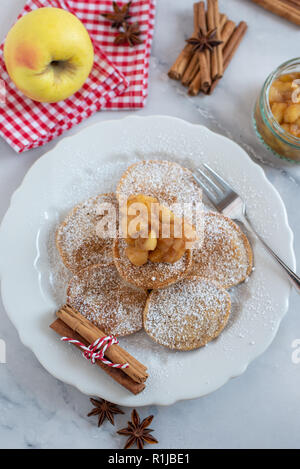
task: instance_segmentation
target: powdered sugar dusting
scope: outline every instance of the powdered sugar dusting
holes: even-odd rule
[[[252,253],[250,245],[245,236],[237,225],[233,222],[220,214],[212,212],[206,212],[204,218],[204,239],[202,249],[193,249],[193,263],[192,272],[196,275],[200,275],[216,282],[225,288],[229,288],[243,281],[251,273],[252,263]]]
[[[114,211],[109,211],[109,215],[112,219],[112,223],[116,225],[118,218],[117,208],[118,206],[114,193],[108,194],[101,194],[79,204],[72,210],[58,229],[57,234],[57,245],[62,257],[63,262],[73,273],[83,268],[100,263],[110,264],[113,263],[112,252],[113,239],[104,239],[97,234],[97,223],[101,218],[98,212],[99,204],[110,204],[116,207]]]
[[[98,265],[83,270],[73,277],[69,285],[67,299],[69,304],[106,333],[122,336],[134,333],[142,328],[142,316],[147,296],[146,292],[135,288],[125,283],[118,274],[114,265],[112,266]]]
[[[158,198],[160,203],[164,205],[169,206],[174,203],[189,203],[187,202],[201,203],[202,197],[201,189],[197,185],[191,173],[180,165],[176,163],[168,161],[142,161],[132,166],[126,171],[117,187],[117,195],[126,199],[131,195],[141,193]]]
[[[144,319],[144,326],[147,333],[156,341],[160,344],[173,349],[186,350],[190,350],[204,345],[208,342],[217,337],[227,322],[230,310],[230,297],[228,293],[214,284],[203,279],[192,277],[182,281],[165,289],[157,291],[153,291],[150,295],[147,305],[147,312]]]
[[[41,285],[43,292],[55,300],[58,308],[66,299],[65,294],[69,278],[68,273],[59,258],[55,245],[54,235],[59,223],[74,206],[97,193],[114,191],[122,174],[135,160],[130,160],[130,151],[127,155],[117,154],[114,161],[91,168],[85,164],[83,168],[77,170],[79,154],[76,163],[76,169],[72,170],[72,180],[67,186],[65,180],[65,172],[60,197],[60,207],[53,216],[51,210],[45,213],[45,221],[41,229],[44,235],[39,238],[39,248],[41,255],[38,265],[42,280]],[[231,290],[232,304],[232,310],[228,324],[223,333],[219,336],[218,340],[222,345],[222,349],[228,360],[234,359],[236,353],[243,347],[242,342],[246,346],[251,339],[251,325],[265,316],[265,330],[275,327],[276,321],[268,321],[269,317],[275,317],[275,309],[271,298],[266,290],[264,277],[256,272],[250,276],[250,281]],[[150,339],[143,330],[135,334],[121,338],[121,344],[140,361],[147,364],[150,374],[147,387],[144,393],[150,393],[154,390],[160,388],[162,381],[168,381],[168,372],[165,367],[176,367],[176,374],[180,374],[184,363],[188,360],[189,354],[183,354],[179,351],[173,351],[162,347]],[[249,209],[251,210],[251,200],[255,205],[259,202],[260,194],[251,190],[246,181],[243,177],[242,183],[247,189],[247,197],[249,201]],[[208,355],[217,357],[218,349],[209,344],[208,346],[192,353],[201,353],[203,357]],[[47,254],[48,259],[48,268],[46,268],[47,261],[45,257],[44,240],[50,235]],[[184,165],[192,165],[194,161],[189,158],[185,160],[178,156],[178,162]],[[148,155],[142,151],[138,158],[153,158],[153,152]],[[235,337],[239,337],[239,347],[233,345]],[[174,154],[170,155],[163,153],[162,158],[174,158]],[[257,246],[255,250],[262,251]],[[238,190],[237,181],[234,182]],[[155,276],[151,275],[153,282]],[[264,216],[269,217],[268,212]],[[182,147],[182,156],[184,152]]]

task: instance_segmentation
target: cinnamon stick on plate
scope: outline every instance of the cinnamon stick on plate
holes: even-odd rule
[[[242,20],[236,28],[225,46],[223,50],[223,57],[224,63],[223,61],[224,70],[226,70],[233,57],[243,38],[246,32],[248,27],[246,23]],[[220,79],[215,80],[210,89],[209,94],[213,94],[212,93],[220,80]]]
[[[265,9],[292,22],[300,26],[300,4],[298,0],[251,0],[255,3],[261,6]]]
[[[136,395],[143,391],[145,388],[145,383],[138,383],[134,381],[120,369],[110,367],[104,364],[100,361],[96,361],[96,366],[100,367],[107,374],[115,381],[132,393]],[[90,344],[83,337],[76,333],[69,327],[60,319],[58,319],[50,325],[50,328],[56,332],[59,336],[64,337],[68,337],[79,341],[83,343],[87,346]],[[79,347],[76,344],[75,347]]]
[[[78,312],[67,305],[64,305],[56,314],[58,319],[66,325],[72,331],[84,339],[82,342],[89,345],[95,342],[99,338],[106,336],[107,335],[103,332]],[[126,381],[127,384],[132,382],[142,384],[145,382],[148,376],[146,367],[139,362],[121,347],[115,344],[110,347],[106,350],[105,355],[108,359],[114,363],[128,363],[130,367],[118,370],[124,375],[131,379]],[[60,333],[57,328],[61,329],[61,325],[55,321],[50,327]],[[95,362],[103,369],[103,364],[100,360]],[[73,338],[73,337],[66,334],[67,337]],[[111,369],[111,367],[106,366],[106,368]],[[121,381],[124,382],[123,376]],[[117,377],[122,376],[118,374]]]
[[[56,313],[57,317],[67,324],[73,330],[78,333],[83,337],[91,344],[100,337],[101,338],[107,335],[78,312],[66,304]],[[138,361],[118,345],[111,345],[104,354],[114,363],[128,363],[130,367],[123,369],[123,372],[132,378],[136,382],[145,382],[148,376],[146,372],[146,367]]]

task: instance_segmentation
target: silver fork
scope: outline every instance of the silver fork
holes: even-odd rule
[[[258,240],[262,243],[265,248],[280,265],[287,275],[289,280],[300,294],[300,279],[279,257],[268,245],[256,231],[253,227],[247,215],[245,202],[241,198],[232,188],[228,183],[206,164],[204,164],[206,171],[206,173],[199,168],[195,168],[193,175],[196,181],[203,190],[207,197],[217,210],[224,215],[242,223],[248,231],[253,233]],[[201,180],[199,175],[201,175]]]

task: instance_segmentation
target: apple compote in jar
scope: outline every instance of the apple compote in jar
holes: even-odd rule
[[[256,103],[254,114],[254,122],[255,128],[259,137],[267,147],[276,155],[294,162],[300,162],[300,58],[296,58],[283,64],[268,77],[264,85],[260,95]]]

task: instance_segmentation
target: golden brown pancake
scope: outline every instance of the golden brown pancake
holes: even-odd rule
[[[228,218],[219,213],[211,212],[206,212],[204,218],[204,240],[201,249],[195,249],[192,251],[193,257],[193,264],[191,270],[191,274],[201,276],[216,282],[224,288],[229,288],[242,282],[251,274],[253,263],[252,249],[247,238],[238,225]]]
[[[118,221],[118,204],[114,193],[108,194],[101,194],[91,198],[77,205],[67,216],[58,228],[56,236],[56,242],[57,248],[66,267],[74,273],[82,269],[95,264],[113,264],[112,249],[113,239],[106,239],[97,234],[97,224],[102,218],[97,209],[98,209],[100,204],[112,204],[115,209],[117,223]]]
[[[183,351],[192,350],[203,346],[217,337],[222,331],[226,325],[230,314],[231,304],[230,296],[227,291],[216,284],[205,279],[195,276],[190,276],[180,282],[163,289],[157,290],[153,290],[150,294],[147,301],[144,313],[144,328],[147,334],[156,342],[168,348]]]
[[[113,252],[114,261],[117,269],[121,277],[127,282],[140,288],[151,289],[156,289],[161,288],[176,282],[183,278],[188,274],[192,264],[192,260],[191,251],[188,250],[180,260],[172,264],[170,263],[153,263],[149,261],[145,264],[140,266],[133,265],[127,257],[125,252],[127,245],[124,239],[118,239],[114,241]]]
[[[117,336],[125,336],[136,332],[142,328],[142,318],[147,296],[146,291],[139,289],[125,283],[118,274],[114,265],[95,265],[79,271],[70,281],[67,292],[67,301],[69,305],[75,309],[89,320],[107,334],[113,334]]]
[[[116,195],[120,203],[124,203],[131,195],[142,194],[157,198],[160,204],[165,206],[172,210],[175,215],[179,217],[183,217],[184,204],[191,204],[198,209],[190,216],[185,212],[186,220],[196,227],[198,239],[197,244],[200,248],[203,238],[203,221],[202,198],[202,192],[195,181],[191,172],[177,163],[165,160],[148,160],[146,161],[141,161],[132,165],[123,173],[116,190]]]

